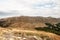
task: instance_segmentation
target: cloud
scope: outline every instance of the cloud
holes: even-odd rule
[[[59,14],[60,16],[60,0],[51,0],[53,1],[49,0],[0,0],[0,11],[7,12],[3,14],[2,12],[1,14],[0,12],[0,16],[2,17],[2,14],[4,17],[6,16],[10,16],[19,15],[17,16],[22,15],[35,16],[47,16],[60,17]],[[17,12],[16,13],[16,11],[17,11]]]
[[[52,8],[56,7],[56,2],[55,4],[52,0],[52,2],[41,2],[34,4],[34,7],[39,9],[42,8]]]

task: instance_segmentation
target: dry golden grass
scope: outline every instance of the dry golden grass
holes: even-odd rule
[[[48,37],[53,39],[54,40],[60,40],[60,36],[52,33],[42,31],[30,30],[25,30],[19,29],[13,28],[15,29],[11,28],[13,29],[1,28],[0,29],[0,36],[2,36],[4,32],[9,33],[9,32],[14,33],[17,35],[17,33],[21,33],[21,35],[27,34],[25,35],[30,35],[43,36],[48,36]]]

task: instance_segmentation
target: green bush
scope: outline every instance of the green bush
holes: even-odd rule
[[[0,26],[3,27],[7,27],[11,24],[10,23],[4,20],[2,21],[0,21]]]
[[[39,30],[50,32],[54,33],[58,35],[60,35],[60,23],[55,24],[53,25],[49,23],[44,23],[48,26],[46,27],[42,27],[44,28],[38,27],[34,29]]]

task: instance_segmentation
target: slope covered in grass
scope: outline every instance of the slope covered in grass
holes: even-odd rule
[[[36,40],[41,39],[44,40],[44,39],[48,40],[49,39],[49,40],[60,40],[60,36],[57,35],[52,33],[49,33],[49,32],[44,32],[44,31],[37,31],[35,30],[34,32],[33,30],[21,30],[21,29],[16,29],[15,27],[14,29],[0,28],[0,31],[1,33],[0,33],[0,40],[2,36],[2,37],[7,39],[6,37],[7,37],[8,34],[8,37],[11,37],[13,39],[16,38],[16,40],[18,40],[18,37],[20,38],[21,36],[22,38],[27,38],[28,39],[28,37],[32,37],[35,38]],[[35,38],[35,37],[37,37]],[[10,38],[9,39],[10,39]],[[37,39],[36,39],[37,38]]]

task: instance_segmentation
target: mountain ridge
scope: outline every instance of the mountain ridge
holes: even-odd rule
[[[5,25],[6,23],[11,24],[8,26],[14,26],[12,25],[16,26],[14,25],[21,27],[19,26],[24,26],[23,25],[28,27],[28,25],[35,26],[35,27],[38,26],[38,27],[41,26],[39,27],[43,26],[41,27],[45,26],[45,23],[52,23],[53,24],[60,23],[60,18],[56,18],[48,17],[38,17],[40,16],[36,17],[24,16],[20,16],[18,17],[14,17],[4,18],[0,19],[0,23],[2,21],[4,23],[3,21],[5,21]],[[20,25],[20,24],[21,24],[22,25]]]

